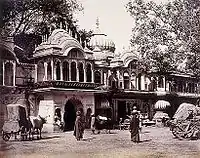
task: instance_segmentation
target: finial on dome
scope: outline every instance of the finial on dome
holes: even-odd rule
[[[99,29],[99,17],[97,17],[96,22],[96,28]]]

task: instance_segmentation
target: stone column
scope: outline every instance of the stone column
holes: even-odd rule
[[[158,91],[158,77],[156,77],[156,91]]]
[[[35,64],[35,83],[36,83],[38,79],[37,78],[37,64]]]
[[[63,81],[63,66],[61,61],[60,64],[60,80]]]
[[[124,89],[124,73],[123,71],[121,82],[122,80],[122,89]]]
[[[53,59],[51,59],[51,76],[52,74],[51,78],[52,80],[56,79],[54,77],[54,66]]]
[[[83,68],[84,74],[84,82],[86,82],[86,68],[85,63]]]
[[[104,85],[107,85],[106,79],[107,81],[107,76],[106,72],[103,72],[103,81]]]
[[[3,59],[3,87],[5,84],[5,61]]]
[[[79,82],[79,72],[78,63],[76,63],[76,69],[77,73],[76,77],[76,81]]]
[[[116,73],[116,75],[118,79],[118,84],[117,82],[118,85],[118,89],[120,86],[120,77],[119,70],[117,70]]]
[[[54,76],[54,80],[56,80],[56,76],[57,78],[56,73],[56,67],[55,64],[53,68]]]
[[[47,79],[47,64],[48,66],[47,62],[44,62],[45,75],[44,78],[45,82]]]
[[[16,63],[14,61],[13,66],[13,86],[15,86],[15,83],[16,79],[15,81],[16,71]]]
[[[93,84],[94,82],[94,70],[95,69],[91,68],[91,80]]]
[[[104,78],[103,74],[104,76],[103,71],[104,70],[100,70],[101,76],[101,84],[104,84],[103,80]]]
[[[129,89],[131,89],[131,73],[129,71]]]
[[[69,81],[71,81],[71,61],[69,61]]]
[[[136,79],[136,90],[139,90],[139,80],[137,76]]]
[[[141,75],[141,90],[145,90],[145,76],[143,75]]]

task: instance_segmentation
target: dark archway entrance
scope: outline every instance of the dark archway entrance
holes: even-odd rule
[[[70,131],[74,130],[74,126],[76,118],[76,111],[78,110],[82,110],[83,112],[83,106],[80,100],[76,99],[77,98],[73,98],[69,100],[68,100],[66,104],[65,105],[64,120],[65,124],[64,129],[64,131]]]

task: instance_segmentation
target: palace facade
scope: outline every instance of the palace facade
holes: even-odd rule
[[[41,45],[36,47],[31,58],[26,62],[21,62],[21,56],[24,52],[20,47],[16,46],[11,38],[2,39],[0,45],[0,82],[1,86],[0,115],[0,127],[2,128],[3,123],[7,118],[7,114],[6,105],[12,103],[20,103],[27,107],[26,111],[31,115],[47,117],[47,123],[44,130],[51,131],[55,131],[55,117],[60,118],[65,125],[65,130],[72,130],[76,116],[76,110],[82,108],[86,117],[103,109],[109,109],[110,114],[115,124],[118,124],[120,118],[124,118],[131,113],[133,106],[136,106],[139,111],[147,116],[151,120],[154,115],[156,110],[164,110],[171,118],[181,102],[189,102],[195,104],[198,97],[198,81],[190,74],[186,74],[180,71],[173,72],[166,76],[159,76],[150,72],[146,73],[139,70],[138,62],[140,58],[140,54],[133,50],[125,50],[119,53],[115,53],[115,45],[113,41],[108,38],[106,34],[102,33],[99,28],[99,23],[97,23],[97,27],[89,43],[83,48],[77,34],[69,30],[59,29],[55,29],[49,37],[43,36]],[[154,106],[158,100],[164,100],[169,102],[171,106],[165,107],[165,105]]]

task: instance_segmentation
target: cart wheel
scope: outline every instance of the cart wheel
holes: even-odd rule
[[[11,135],[12,134],[4,133],[3,134],[3,139],[4,141],[8,141],[10,139]]]

